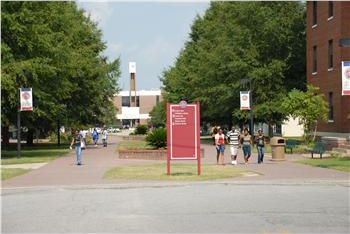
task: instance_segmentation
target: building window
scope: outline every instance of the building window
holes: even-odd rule
[[[158,104],[160,99],[158,94],[156,97],[156,104]]]
[[[313,25],[317,25],[317,1],[313,1]]]
[[[329,1],[328,4],[328,17],[329,19],[333,17],[333,1]]]
[[[136,96],[136,107],[140,107],[140,96]]]
[[[329,40],[328,43],[328,69],[332,69],[333,67],[333,40]]]
[[[130,107],[130,100],[129,96],[122,96],[122,107]]]
[[[317,73],[317,46],[313,46],[313,64],[312,71],[313,73]]]
[[[334,113],[333,100],[333,92],[329,92],[328,102],[330,103],[328,103],[329,107],[329,115],[328,117],[329,121],[333,121],[334,117]]]

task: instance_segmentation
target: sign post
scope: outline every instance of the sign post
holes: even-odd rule
[[[167,103],[167,175],[170,175],[171,160],[197,160],[197,172],[199,176],[201,172],[200,163],[200,106],[198,102],[197,103],[189,104],[188,105],[186,101],[182,101],[178,104],[173,104]]]
[[[21,154],[21,111],[33,111],[32,90],[32,88],[19,88],[18,92],[19,94],[19,106],[17,114],[17,157],[19,158]]]

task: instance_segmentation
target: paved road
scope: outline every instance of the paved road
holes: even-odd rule
[[[126,232],[158,232],[229,233],[237,232],[262,233],[306,233],[349,233],[349,187],[343,184],[333,183],[274,184],[228,183],[196,183],[180,185],[129,187],[112,185],[101,187],[66,187],[19,189],[3,189],[2,200],[3,207],[2,220],[2,233],[24,232],[45,233],[51,232],[60,233],[73,232],[77,233]]]

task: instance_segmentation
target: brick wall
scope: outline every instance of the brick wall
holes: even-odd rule
[[[328,1],[322,2],[317,2],[317,26],[313,26],[312,15],[313,17],[313,2],[307,2],[307,79],[308,83],[318,87],[325,97],[325,99],[328,103],[329,92],[333,92],[333,96],[334,116],[333,121],[319,123],[318,131],[325,132],[333,132],[346,133],[350,132],[350,119],[347,118],[350,113],[350,96],[341,96],[341,90],[342,86],[341,81],[341,61],[350,60],[350,47],[339,47],[339,38],[350,38],[350,2],[334,2],[334,13],[332,19],[328,19]],[[333,69],[328,71],[328,41],[333,39]],[[312,74],[313,58],[313,46],[317,45],[317,74]]]

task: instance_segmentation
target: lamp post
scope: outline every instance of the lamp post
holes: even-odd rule
[[[21,156],[21,102],[20,96],[21,94],[20,90],[19,77],[20,76],[16,75],[16,82],[18,86],[18,88],[17,93],[18,91],[17,97],[18,99],[17,106],[18,104],[17,109],[17,158],[20,158]]]
[[[252,104],[253,104],[252,97],[252,84],[251,79],[248,79],[244,78],[246,79],[242,79],[241,78],[240,83],[244,85],[247,83],[249,83],[249,94],[250,110],[250,122],[249,127],[251,134],[254,134],[254,130],[253,127],[254,129],[253,121]]]

